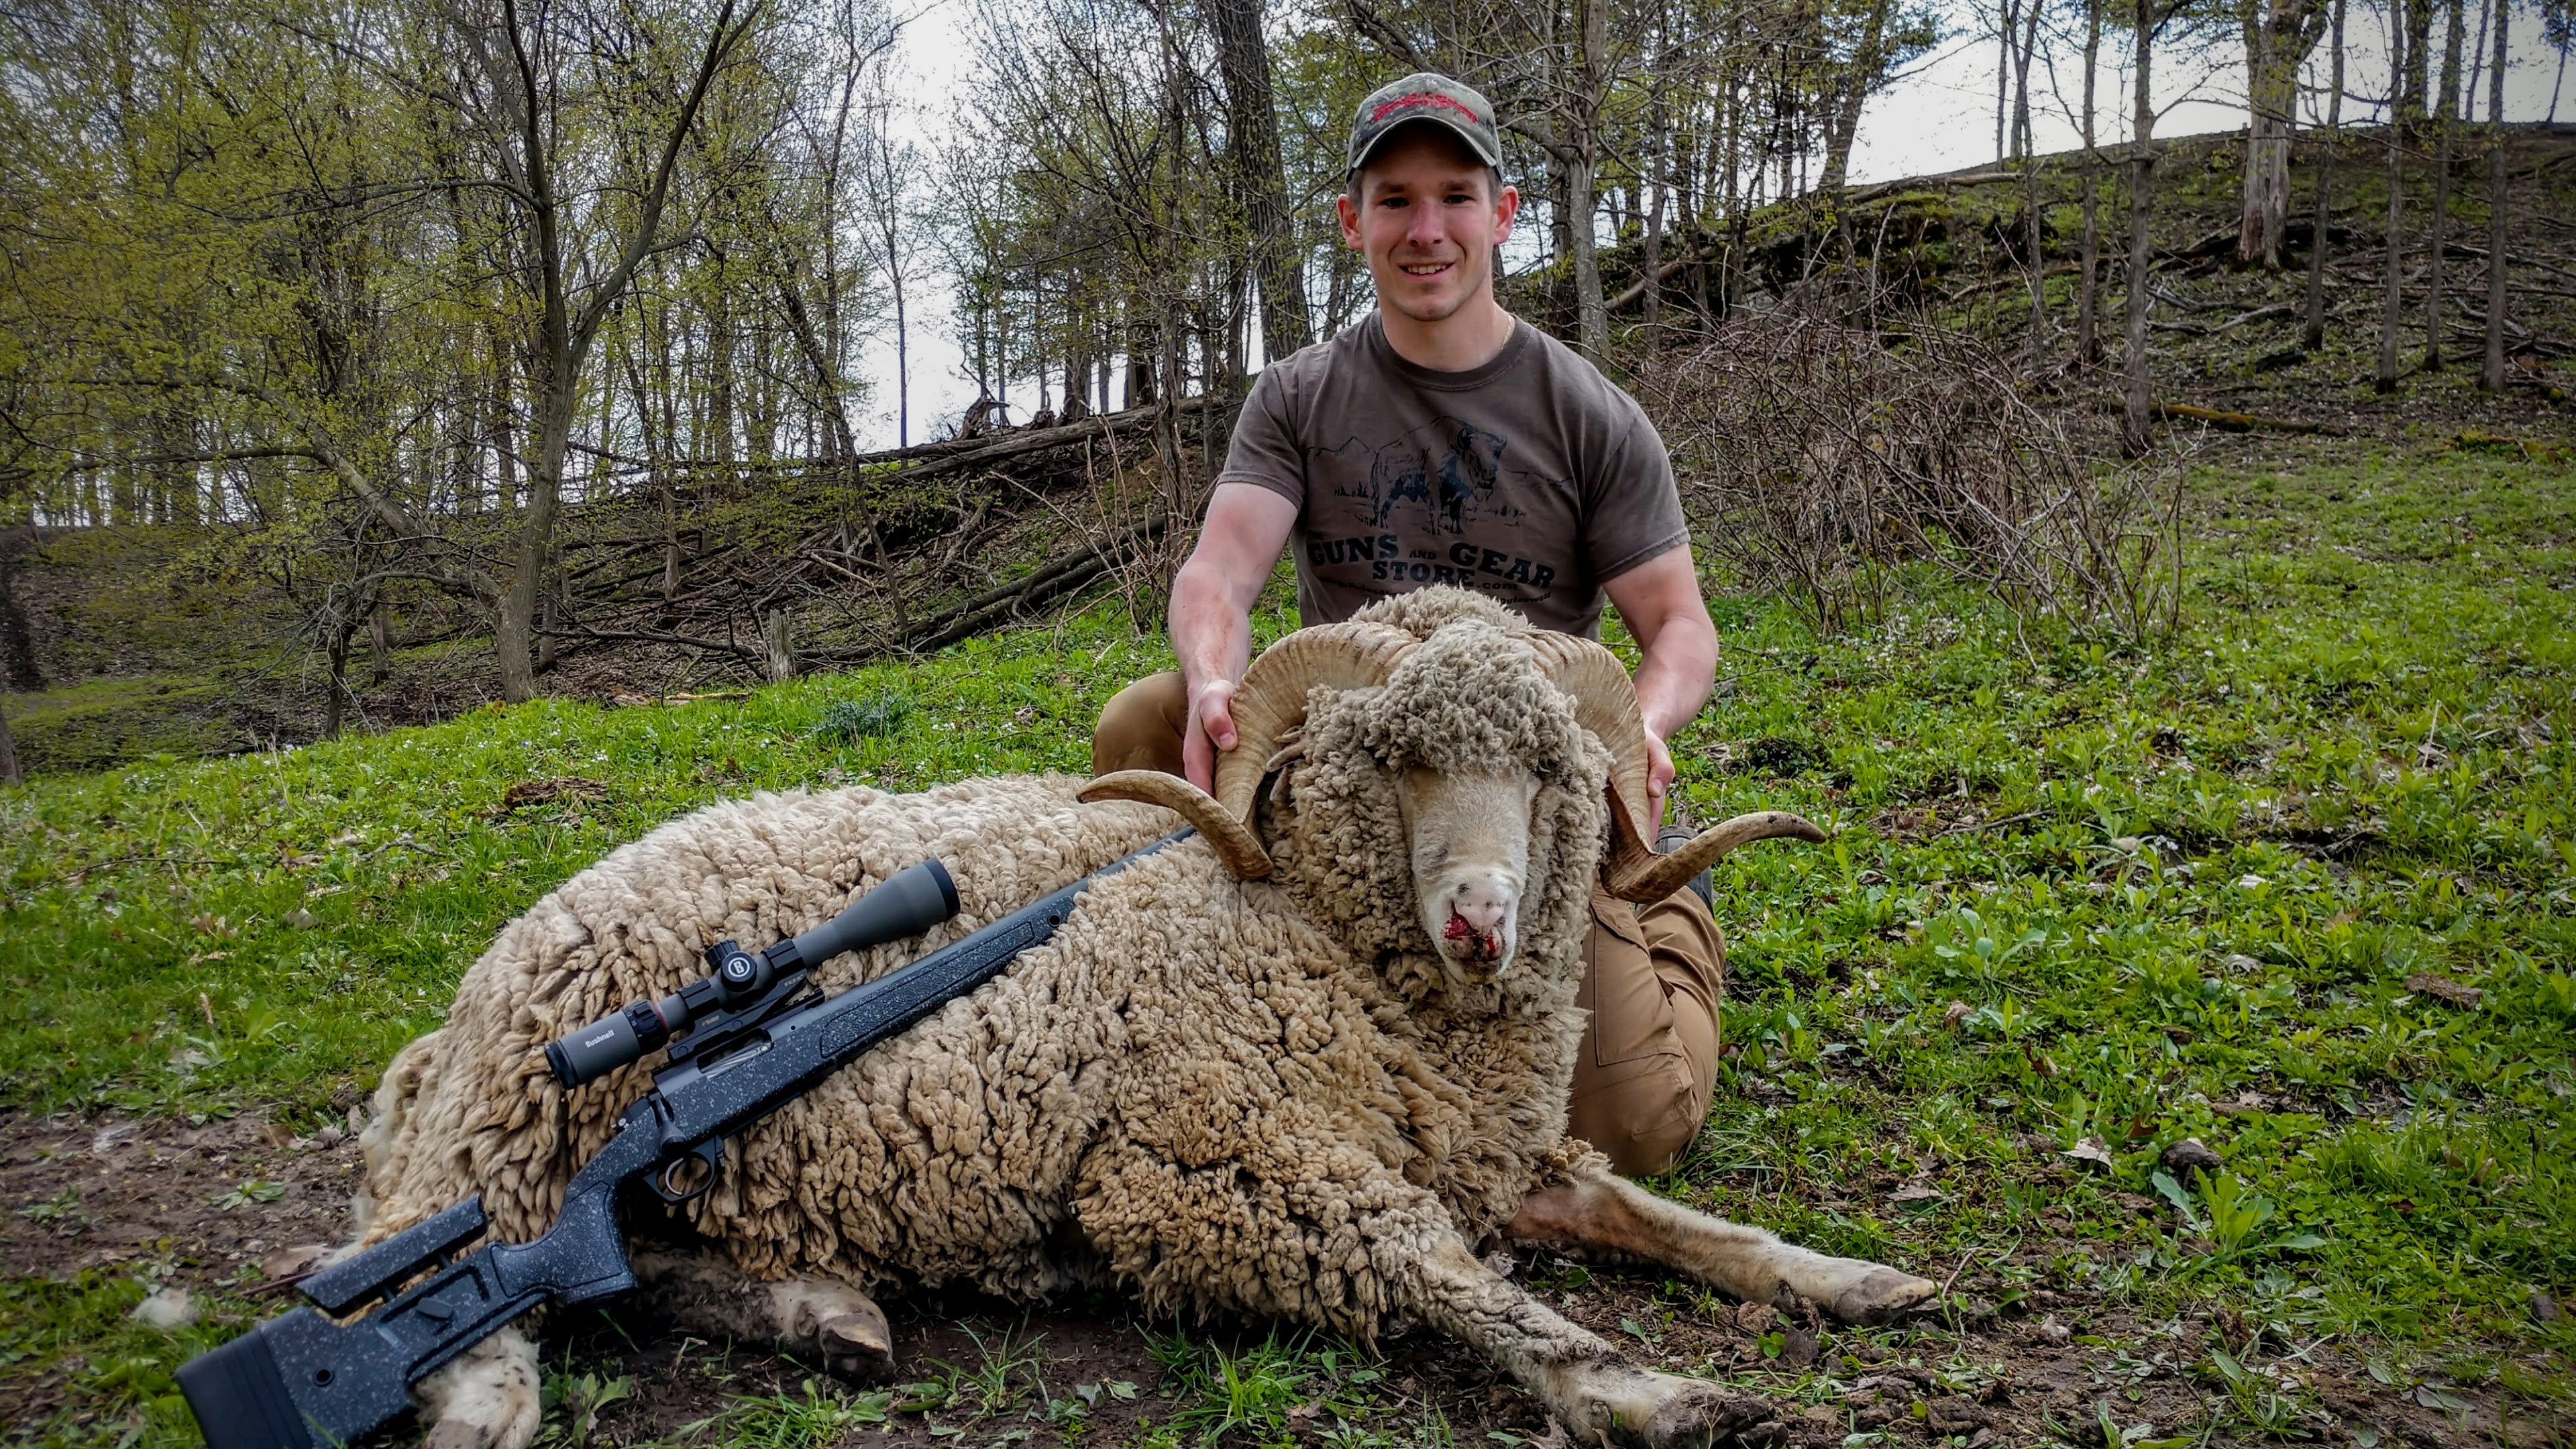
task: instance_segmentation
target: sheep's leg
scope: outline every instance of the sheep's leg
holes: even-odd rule
[[[644,1253],[634,1257],[635,1271],[655,1311],[692,1330],[764,1344],[786,1353],[818,1360],[828,1373],[868,1384],[888,1380],[894,1369],[891,1335],[885,1315],[867,1294],[850,1284],[830,1279],[753,1280],[737,1268],[712,1256]]]
[[[1929,1300],[1939,1291],[1934,1283],[1870,1261],[1826,1256],[1782,1241],[1765,1231],[1732,1223],[1672,1203],[1610,1172],[1596,1160],[1571,1166],[1564,1177],[1532,1192],[1505,1230],[1513,1238],[1631,1255],[1678,1268],[1740,1299],[1790,1306],[1799,1298],[1813,1302],[1847,1323],[1880,1322]]]
[[[1516,1284],[1487,1268],[1454,1233],[1443,1232],[1412,1268],[1403,1306],[1416,1318],[1467,1343],[1532,1390],[1581,1444],[1616,1442],[1656,1449],[1685,1449],[1774,1436],[1779,1430],[1760,1401],[1737,1395],[1709,1382],[1639,1368],[1599,1337],[1557,1315]]]
[[[535,1344],[515,1327],[506,1327],[472,1347],[422,1381],[415,1391],[415,1399],[428,1430],[424,1449],[526,1449],[535,1436],[541,1420],[540,1378]]]

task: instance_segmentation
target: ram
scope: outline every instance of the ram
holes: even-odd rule
[[[628,1000],[673,990],[713,939],[765,940],[807,929],[904,865],[933,854],[949,862],[964,909],[923,944],[844,956],[816,973],[825,990],[843,989],[1170,833],[1177,811],[1198,833],[1097,884],[1052,939],[744,1135],[719,1182],[674,1217],[637,1269],[676,1319],[790,1348],[855,1376],[891,1370],[886,1324],[870,1292],[955,1281],[1026,1300],[1085,1284],[1116,1284],[1154,1309],[1284,1316],[1364,1337],[1399,1315],[1453,1335],[1517,1378],[1584,1442],[1708,1443],[1764,1425],[1764,1405],[1704,1381],[1645,1370],[1486,1266],[1473,1247],[1495,1234],[1662,1261],[1745,1300],[1809,1301],[1846,1320],[1876,1320],[1929,1298],[1934,1285],[1885,1266],[1817,1254],[1678,1207],[1621,1179],[1565,1128],[1591,890],[1655,900],[1736,844],[1817,830],[1789,814],[1743,815],[1664,856],[1648,848],[1644,739],[1624,670],[1599,644],[1535,630],[1473,593],[1430,588],[1284,640],[1254,662],[1234,705],[1241,738],[1207,794],[1169,775],[984,779],[905,796],[855,789],[719,804],[661,828],[578,875],[507,927],[467,974],[447,1025],[407,1046],[385,1074],[367,1134],[360,1242],[373,1242],[479,1191],[503,1239],[531,1238],[549,1223],[571,1175],[645,1085],[646,1062],[567,1092],[547,1072],[544,1043]],[[433,1444],[524,1449],[540,1419],[533,1345],[506,1331],[423,1383]]]

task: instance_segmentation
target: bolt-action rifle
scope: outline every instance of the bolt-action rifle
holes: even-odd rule
[[[727,940],[706,949],[711,974],[658,1001],[638,1003],[548,1045],[549,1068],[566,1089],[584,1084],[668,1044],[670,1051],[649,1092],[619,1115],[612,1138],[573,1177],[553,1227],[528,1244],[492,1242],[459,1257],[488,1227],[478,1194],[302,1281],[303,1305],[182,1365],[176,1377],[211,1449],[326,1449],[349,1444],[409,1413],[414,1384],[538,1304],[583,1304],[633,1289],[619,1206],[628,1186],[642,1182],[668,1203],[690,1202],[713,1185],[725,1141],[800,1096],[871,1048],[999,974],[1016,956],[1050,938],[1085,888],[1189,833],[1186,829],[1128,856],[890,974],[827,998],[809,983],[810,970],[838,955],[918,934],[954,916],[959,898],[943,864],[928,859],[885,880],[830,922],[754,954]],[[381,1298],[381,1306],[349,1322],[335,1322]]]

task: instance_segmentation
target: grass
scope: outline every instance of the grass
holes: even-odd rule
[[[1924,607],[1870,640],[1814,641],[1749,611],[1727,632],[1754,647],[1735,696],[1677,750],[1702,813],[1757,803],[1806,809],[1839,833],[1822,850],[1757,852],[1722,875],[1720,913],[1737,931],[1726,1035],[1738,1047],[1697,1154],[1663,1187],[1712,1209],[1761,1221],[1823,1248],[1943,1263],[2000,1256],[2030,1238],[2094,1244],[2077,1266],[2149,1308],[2214,1294],[2275,1334],[2383,1342],[2475,1378],[2500,1372],[2493,1344],[2531,1339],[2563,1356],[2571,1335],[2527,1321],[2528,1290],[2576,1282],[2576,1135],[2567,1118],[2576,1017],[2569,879],[2576,874],[2576,557],[2567,497],[2534,470],[2446,452],[2197,481],[2208,517],[2189,636],[2153,658],[2075,642],[2028,654],[1997,622]],[[2185,1136],[2215,1148],[2225,1168],[2188,1187],[2158,1160]],[[1787,778],[1711,777],[1731,757],[1804,762]],[[2090,1141],[2099,1172],[2064,1153]]]
[[[210,675],[160,674],[137,678],[99,678],[40,692],[10,696],[8,719],[25,767],[34,774],[70,773],[155,755],[177,756],[216,752],[238,742],[236,733],[208,712],[225,686]]]
[[[1955,1315],[2077,1285],[2139,1315],[2222,1308],[2228,1341],[2184,1348],[2248,1435],[2313,1412],[2245,1347],[2332,1338],[2398,1380],[2496,1386],[2566,1409],[2576,1330],[2529,1320],[2528,1291],[2576,1289],[2576,976],[2576,519],[2553,469],[2522,459],[2423,447],[2196,476],[2200,521],[2184,635],[2152,654],[2035,630],[1928,585],[1868,637],[1822,638],[1766,599],[1720,597],[1728,689],[1676,743],[1687,809],[1798,808],[1836,832],[1826,847],[1763,847],[1721,869],[1719,910],[1732,935],[1727,1064],[1704,1136],[1662,1191],[1826,1249],[1965,1270]],[[264,1105],[310,1123],[442,1014],[458,976],[500,924],[605,851],[694,806],[755,790],[864,781],[904,789],[979,771],[1083,768],[1089,724],[1110,691],[1169,659],[1104,610],[1063,626],[971,643],[918,666],[796,681],[738,700],[620,710],[554,701],[297,750],[49,780],[0,796],[0,1101],[20,1110],[210,1115]],[[1154,1432],[1173,1442],[1272,1443],[1289,1408],[1348,1395],[1351,1443],[1396,1430],[1362,1362],[1316,1340],[1231,1351],[1169,1339]],[[118,1306],[141,1287],[95,1274],[72,1283],[0,1278],[0,1375],[67,1371],[154,1440],[181,1434],[162,1376],[181,1349],[145,1346]],[[1008,1339],[940,1388],[946,1412],[999,1422],[1082,1401]],[[807,1419],[872,1412],[828,1385],[724,1436],[804,1444]],[[505,813],[512,783],[569,776],[603,785]],[[2168,1170],[2163,1149],[2191,1136],[2219,1155],[2214,1174]]]

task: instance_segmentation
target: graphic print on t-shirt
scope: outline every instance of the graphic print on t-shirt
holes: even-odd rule
[[[1307,449],[1310,498],[1332,500],[1305,521],[1306,563],[1342,583],[1385,594],[1427,583],[1457,584],[1522,602],[1546,597],[1556,582],[1557,568],[1532,560],[1518,544],[1533,502],[1542,506],[1570,495],[1567,480],[1539,478],[1507,465],[1512,440],[1489,429],[1446,414],[1382,444],[1351,436],[1338,446]]]
[[[1366,480],[1335,480],[1334,496],[1366,498],[1370,522],[1379,528],[1412,526],[1455,534],[1486,519],[1505,527],[1518,527],[1524,514],[1500,493],[1508,438],[1445,414],[1387,444],[1369,450]],[[1420,504],[1419,522],[1397,516],[1407,504]]]

